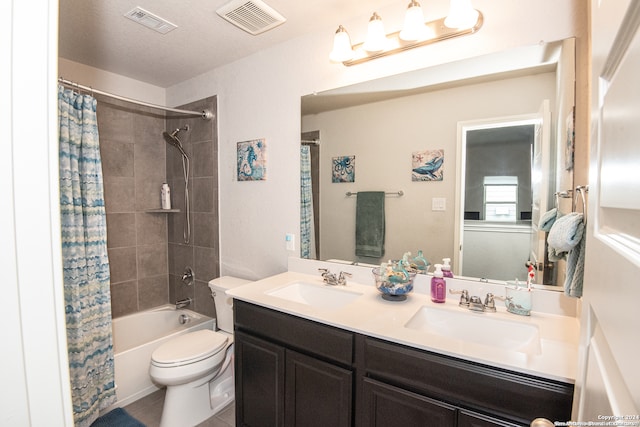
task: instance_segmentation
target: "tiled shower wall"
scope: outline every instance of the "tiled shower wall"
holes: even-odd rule
[[[159,111],[98,97],[98,121],[103,169],[111,282],[112,316],[117,317],[172,302],[189,295],[195,302],[190,308],[207,315],[215,316],[215,309],[206,282],[219,275],[217,184],[217,142],[216,121],[189,117],[167,118]],[[183,244],[182,237],[184,180],[181,185],[176,176],[182,177],[177,149],[166,144],[162,136],[164,129],[169,131],[189,123],[190,131],[179,134],[192,161],[190,189],[192,208],[192,238],[190,244]],[[172,187],[172,203],[181,213],[149,213],[148,210],[160,208],[160,186],[167,181]],[[187,264],[195,270],[196,284],[189,288],[180,282],[179,277]],[[206,108],[215,114],[216,101],[213,97],[191,104],[196,111]]]
[[[169,284],[169,298],[172,302],[190,296],[195,302],[195,311],[211,316],[215,316],[215,308],[208,282],[214,278],[219,277],[219,222],[218,199],[218,169],[217,162],[218,154],[216,101],[215,96],[182,106],[179,108],[197,111],[210,110],[214,115],[214,119],[206,120],[196,117],[175,117],[167,120],[167,127],[169,131],[189,125],[189,131],[179,133],[179,137],[187,154],[190,158],[190,170],[189,187],[191,211],[191,234],[189,243],[184,242],[183,233],[185,221],[184,212],[184,182],[181,156],[178,150],[172,146],[167,152],[167,177],[172,193],[172,206],[180,209],[182,213],[169,215],[168,222]],[[193,286],[185,286],[180,279],[186,266],[190,266],[194,270],[195,282]]]

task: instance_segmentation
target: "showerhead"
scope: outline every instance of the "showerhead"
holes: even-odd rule
[[[167,143],[177,148],[183,156],[188,157],[185,151],[179,138],[178,139],[178,134],[182,131],[188,131],[190,126],[186,125],[182,128],[176,128],[173,132],[169,133],[165,130],[162,135]]]

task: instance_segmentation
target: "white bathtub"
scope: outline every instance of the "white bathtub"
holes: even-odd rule
[[[125,406],[159,389],[151,380],[149,376],[149,368],[151,355],[155,349],[168,340],[184,333],[202,329],[214,329],[214,319],[186,309],[176,310],[173,305],[169,304],[152,309],[113,319],[113,336],[115,375],[117,402],[113,407],[120,407]],[[189,315],[190,321],[183,325],[178,322],[181,314]]]

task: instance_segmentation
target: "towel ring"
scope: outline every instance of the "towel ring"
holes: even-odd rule
[[[569,189],[564,191],[556,192],[554,193],[555,197],[555,204],[556,208],[560,209],[560,203],[559,199],[562,198],[572,198],[572,194],[573,190]],[[573,210],[573,205],[572,208]]]
[[[586,207],[587,209],[586,202],[586,198],[585,193],[587,193],[589,188],[588,185],[586,186],[578,186],[576,187],[574,195],[575,195],[573,202],[574,206],[574,212],[577,208],[577,202],[578,194],[580,194],[582,201],[582,211],[585,224],[586,222],[587,214]]]

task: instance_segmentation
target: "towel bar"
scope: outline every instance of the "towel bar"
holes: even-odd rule
[[[400,190],[396,192],[385,192],[385,195],[392,196],[397,196],[399,197],[404,195],[404,194],[403,190]],[[358,192],[353,192],[349,191],[345,193],[347,197],[354,196],[358,194]]]

